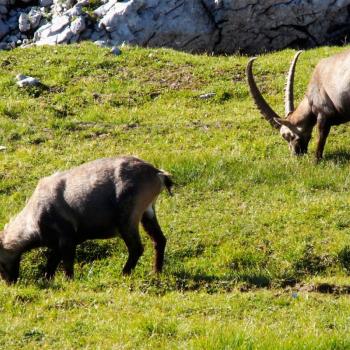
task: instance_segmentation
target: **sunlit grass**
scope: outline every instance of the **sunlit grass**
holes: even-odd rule
[[[218,57],[194,55],[162,49],[123,48],[122,55],[116,56],[91,44],[77,46],[43,47],[0,52],[0,144],[7,148],[0,152],[0,228],[23,207],[39,179],[60,169],[66,169],[93,159],[124,154],[134,154],[172,173],[176,185],[174,198],[162,193],[157,204],[159,220],[168,240],[164,275],[157,277],[151,273],[153,251],[151,241],[143,234],[146,250],[133,275],[127,278],[121,277],[121,269],[127,258],[126,248],[120,239],[87,243],[78,249],[75,280],[67,283],[59,272],[54,282],[47,283],[42,278],[45,251],[39,250],[26,254],[22,262],[21,279],[15,287],[0,283],[0,347],[8,349],[69,348],[114,349],[157,348],[172,349],[263,349],[340,349],[349,348],[349,302],[345,296],[320,295],[310,291],[318,284],[329,283],[338,291],[349,284],[348,274],[350,270],[349,165],[348,124],[333,128],[326,147],[324,161],[317,165],[313,162],[314,141],[310,146],[310,156],[291,158],[287,146],[275,131],[260,117],[249,96],[244,73],[247,56]],[[257,83],[275,110],[282,115],[284,78],[294,51],[286,50],[259,57],[254,66]],[[301,100],[313,68],[320,58],[345,49],[327,47],[304,52],[297,66],[295,91],[296,99]],[[46,86],[41,88],[19,89],[14,82],[17,73],[35,76]],[[215,97],[203,101],[199,95],[215,92]]]

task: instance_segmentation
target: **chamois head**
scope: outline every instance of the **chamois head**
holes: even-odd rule
[[[285,92],[285,113],[286,117],[282,118],[277,114],[273,110],[264,99],[256,85],[252,71],[253,61],[257,58],[255,57],[250,59],[247,65],[246,71],[250,92],[257,107],[264,118],[269,122],[271,126],[279,130],[282,137],[288,142],[291,152],[295,155],[299,155],[307,153],[308,146],[311,136],[311,131],[308,129],[304,129],[290,122],[293,118],[293,114],[299,113],[294,107],[294,92],[293,94],[294,76],[296,63],[299,56],[302,51],[298,51],[292,60],[287,79],[287,82]]]
[[[18,254],[13,254],[8,250],[3,247],[2,236],[3,238],[3,232],[0,232],[0,276],[4,279],[7,284],[11,284],[16,282],[19,276],[19,271],[20,257],[16,255]]]

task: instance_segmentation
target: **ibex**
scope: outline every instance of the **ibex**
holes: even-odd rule
[[[53,277],[61,260],[65,274],[69,278],[73,278],[76,246],[88,239],[110,238],[119,233],[127,246],[129,255],[123,270],[123,274],[129,274],[136,265],[139,258],[144,252],[139,233],[139,221],[153,241],[156,254],[154,268],[157,273],[162,271],[166,239],[158,223],[155,211],[155,200],[165,186],[171,195],[172,180],[168,174],[135,157],[122,157],[118,158],[104,158],[84,164],[67,171],[59,172],[40,180],[34,192],[24,208],[17,216],[6,225],[0,239],[0,274],[7,283],[14,283],[18,280],[21,255],[25,252],[36,247],[49,247],[49,252],[45,274],[48,279]]]
[[[321,160],[326,140],[332,125],[336,125],[344,123],[350,120],[350,50],[334,55],[319,62],[314,70],[305,95],[303,99],[295,110],[294,106],[293,87],[296,62],[299,56],[302,51],[297,52],[291,63],[287,80],[285,95],[285,120],[279,117],[268,104],[262,96],[255,83],[252,71],[253,62],[256,58],[250,59],[247,66],[246,71],[250,92],[257,107],[263,116],[274,128],[279,129],[281,135],[288,143],[293,154],[298,155],[307,153],[308,145],[311,138],[313,127],[317,124],[319,134],[316,152],[316,159]]]

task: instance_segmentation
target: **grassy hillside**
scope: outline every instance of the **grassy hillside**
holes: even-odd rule
[[[37,250],[25,255],[21,267],[21,281],[11,288],[0,282],[0,348],[13,349],[75,349],[80,348],[103,349],[168,348],[199,349],[261,349],[272,348],[339,349],[350,348],[349,324],[350,302],[342,293],[349,290],[350,253],[349,176],[350,150],[348,124],[333,128],[326,147],[324,161],[317,165],[313,163],[314,140],[310,146],[311,155],[296,159],[290,156],[287,145],[269,125],[261,119],[249,96],[244,73],[247,57],[219,57],[199,56],[159,49],[124,48],[122,55],[117,57],[91,44],[84,45],[19,49],[9,52],[0,52],[0,142],[7,149],[0,152],[0,228],[21,209],[41,177],[96,158],[125,154],[134,154],[172,173],[176,184],[174,198],[162,193],[158,203],[159,220],[168,240],[164,275],[158,278],[151,273],[153,251],[151,241],[144,234],[145,252],[132,277],[121,277],[121,269],[128,255],[121,239],[85,243],[79,248],[74,282],[65,281],[61,271],[53,282],[47,283],[42,278],[45,251]],[[294,51],[286,50],[259,57],[254,69],[259,87],[276,111],[282,114],[284,78]],[[301,100],[314,65],[322,58],[345,48],[322,48],[303,53],[296,68],[296,100]],[[40,78],[45,87],[19,89],[15,83],[15,76],[20,73]],[[202,100],[199,95],[215,91],[214,98]],[[338,294],[322,294],[314,291],[330,290]]]

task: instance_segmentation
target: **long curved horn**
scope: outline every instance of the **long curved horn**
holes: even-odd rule
[[[246,70],[247,79],[251,95],[257,107],[265,119],[276,129],[280,129],[280,125],[273,119],[279,117],[272,109],[265,100],[258,89],[253,76],[252,69],[253,61],[257,58],[253,56],[249,61],[247,65]]]
[[[294,111],[294,77],[296,64],[299,56],[303,51],[298,51],[295,55],[291,63],[287,78],[287,80],[285,90],[285,114],[286,116],[290,113]]]

